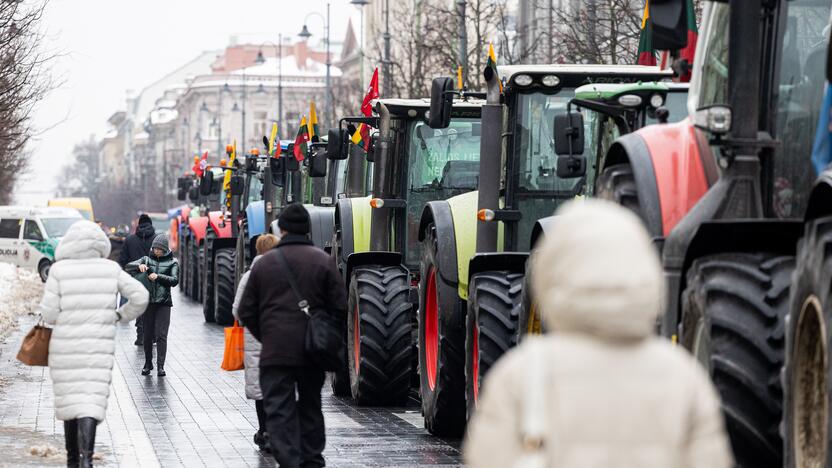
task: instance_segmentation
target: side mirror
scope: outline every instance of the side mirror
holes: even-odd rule
[[[244,192],[244,188],[245,182],[243,177],[239,175],[232,175],[230,182],[230,191],[232,196],[241,196]]]
[[[687,47],[687,12],[685,0],[652,0],[649,4],[649,15],[652,22],[652,47],[656,50],[679,50]]]
[[[431,97],[428,124],[431,128],[447,128],[450,122],[453,97],[454,81],[451,77],[438,77],[433,79],[431,89]]]
[[[200,194],[199,188],[195,186],[192,186],[188,191],[188,198],[191,202],[195,203],[198,202]]]
[[[559,114],[554,117],[554,132],[555,152],[559,155],[582,155],[584,147],[584,132],[583,117],[580,112],[571,112],[569,113]]]
[[[376,153],[378,142],[378,134],[373,134],[370,138],[369,148],[366,153],[366,160],[369,162],[375,162],[376,158]]]
[[[559,156],[557,159],[556,173],[559,178],[564,179],[575,178],[583,176],[586,172],[586,166],[587,162],[585,157],[581,156]]]
[[[206,171],[203,175],[200,181],[199,190],[199,194],[202,196],[208,196],[212,193],[213,177],[213,173],[210,171]]]
[[[285,158],[281,157],[277,158],[269,158],[269,167],[271,174],[271,181],[272,185],[279,187],[283,187],[284,185],[285,164],[284,162]]]
[[[186,177],[181,177],[177,179],[177,199],[180,201],[184,201],[187,197],[190,184],[190,178]]]
[[[293,146],[290,144],[287,152],[282,159],[285,159],[284,165],[286,170],[292,172],[300,170],[300,162],[294,157],[293,150]]]
[[[326,157],[326,154],[322,152],[318,152],[309,158],[308,167],[308,173],[309,177],[313,178],[317,178],[326,177],[327,171],[328,161]]]
[[[328,139],[326,153],[328,159],[339,160],[347,159],[348,154],[344,144],[347,138],[345,129],[337,128],[333,129],[330,129],[328,133]]]

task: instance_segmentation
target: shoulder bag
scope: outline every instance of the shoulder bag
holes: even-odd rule
[[[276,256],[284,269],[291,288],[298,301],[298,307],[308,318],[305,340],[305,351],[310,360],[320,369],[326,371],[335,371],[344,367],[345,344],[339,320],[324,309],[311,311],[307,301],[300,292],[287,261],[282,251],[278,248]]]

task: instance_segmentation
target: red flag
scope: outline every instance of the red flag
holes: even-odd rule
[[[378,83],[378,68],[375,68],[366,94],[362,102],[361,107],[361,111],[365,116],[370,117],[372,114],[372,106],[371,101],[379,98]]]
[[[195,156],[195,163],[192,169],[197,177],[202,177],[203,174],[208,164],[207,160],[209,152],[205,151],[201,159],[197,161],[198,156]]]
[[[680,58],[687,61],[691,69],[692,69],[698,36],[698,30],[696,22],[695,11],[693,3],[693,0],[686,0],[687,26],[687,46],[680,51]],[[691,77],[690,71],[685,75],[680,77],[680,81],[685,82],[689,82]]]

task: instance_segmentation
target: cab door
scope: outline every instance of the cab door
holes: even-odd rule
[[[26,219],[23,225],[23,228],[20,257],[21,255],[21,267],[29,269],[36,270],[41,259],[44,257],[43,253],[47,243],[44,235],[36,220],[30,219]]]
[[[8,217],[0,219],[0,262],[8,262],[20,266],[22,257],[21,241],[20,237],[22,229],[22,222],[21,218]]]

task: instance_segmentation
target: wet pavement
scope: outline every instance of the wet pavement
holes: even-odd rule
[[[275,466],[273,458],[258,451],[251,438],[257,428],[253,402],[244,398],[243,371],[227,372],[220,369],[223,347],[223,327],[204,323],[200,306],[175,292],[166,366],[167,377],[141,376],[140,371],[144,360],[141,348],[133,345],[135,330],[132,323],[119,326],[117,337],[116,362],[106,420],[98,427],[96,443],[96,466]],[[332,396],[328,383],[323,390],[324,413],[327,427],[327,447],[324,455],[330,467],[392,466],[428,466],[443,467],[460,466],[459,441],[445,441],[429,435],[423,428],[418,406],[399,408],[356,407],[348,400]],[[23,335],[33,324],[34,318],[23,318],[19,332],[12,333],[0,346],[0,454],[0,466],[59,466],[65,463],[62,423],[54,419],[52,388],[46,368],[25,366],[16,361],[15,356]]]

